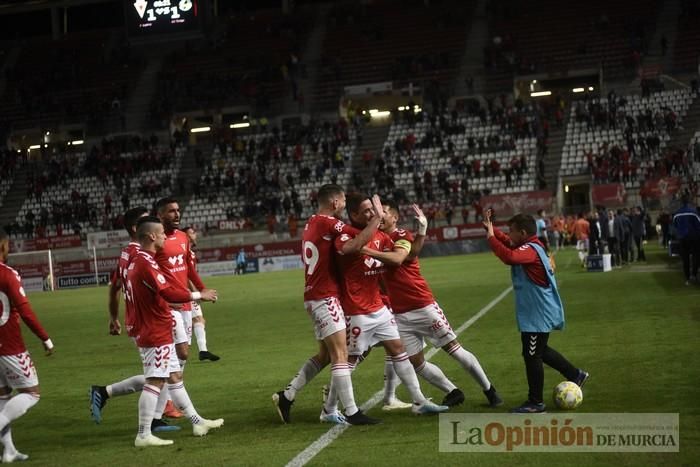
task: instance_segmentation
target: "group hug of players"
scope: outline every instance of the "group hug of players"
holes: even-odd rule
[[[372,348],[381,344],[385,350],[384,410],[411,409],[414,414],[440,413],[464,402],[465,394],[434,364],[423,358],[424,340],[446,351],[480,385],[491,408],[504,404],[475,356],[462,347],[421,273],[418,260],[425,239],[427,220],[417,205],[413,206],[419,228],[416,234],[398,228],[399,210],[393,203],[383,207],[380,198],[345,192],[336,184],[323,185],[318,192],[319,210],[306,224],[302,240],[305,279],[304,306],[312,321],[319,352],[307,360],[285,389],[271,396],[282,422],[291,423],[291,409],[297,393],[330,363],[331,379],[320,414],[321,422],[367,426],[381,422],[360,411],[354,398],[351,374]],[[179,229],[180,213],[177,201],[169,197],[157,201],[154,216],[145,208],[135,208],[125,212],[125,227],[132,239],[122,252],[110,285],[110,334],[121,335],[118,299],[120,290],[125,299],[125,330],[138,349],[144,372],[107,386],[91,386],[90,407],[94,421],[100,423],[104,406],[109,398],[138,392],[138,431],[133,445],[140,447],[171,445],[174,441],[160,438],[152,433],[180,430],[162,418],[169,402],[192,423],[194,436],[202,436],[223,425],[224,419],[207,420],[198,414],[184,386],[183,373],[194,327],[201,359],[219,360],[207,350],[203,316],[198,301],[217,301],[217,291],[205,287],[196,270],[190,235]],[[564,328],[564,311],[553,274],[542,244],[537,240],[535,221],[530,215],[515,215],[508,223],[508,235],[493,227],[488,210],[484,223],[490,247],[503,262],[511,266],[516,300],[516,318],[521,336],[529,389],[527,401],[511,411],[519,413],[543,412],[543,362],[582,387],[589,376],[547,345],[550,331]],[[5,264],[9,251],[9,236],[0,227],[0,441],[3,446],[3,464],[29,458],[13,445],[10,425],[40,400],[37,372],[21,337],[19,318],[40,338],[49,356],[54,345],[31,309],[17,272]],[[418,375],[446,393],[441,405],[428,400],[421,391]],[[400,381],[412,397],[410,403],[401,402],[394,393]],[[338,220],[347,208],[350,225]]]

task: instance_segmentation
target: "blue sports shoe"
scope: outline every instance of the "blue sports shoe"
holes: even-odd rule
[[[163,419],[153,419],[151,426],[151,432],[168,432],[177,431],[181,430],[181,427],[176,425],[169,425],[167,421]]]
[[[445,405],[438,405],[429,400],[427,400],[420,404],[415,402],[412,407],[412,412],[417,415],[429,414],[445,412],[449,410],[449,407]]]
[[[510,410],[511,413],[519,413],[523,414],[534,413],[545,413],[546,407],[544,403],[538,403],[532,402],[528,400],[521,405]]]
[[[319,418],[322,423],[330,423],[342,425],[347,425],[349,424],[345,418],[344,415],[337,411],[334,413],[330,414],[326,412],[325,408],[322,408]]]
[[[101,411],[106,404],[109,397],[104,386],[100,386],[92,385],[89,391],[90,403],[90,409],[91,415],[93,419],[96,424],[100,424],[102,418]]]

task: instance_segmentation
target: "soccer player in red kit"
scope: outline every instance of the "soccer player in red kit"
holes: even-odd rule
[[[3,446],[2,463],[27,460],[28,456],[17,451],[13,443],[10,424],[23,415],[40,400],[40,393],[37,373],[30,355],[27,351],[22,336],[19,323],[20,316],[24,322],[42,342],[47,355],[53,354],[53,343],[33,312],[21,283],[21,278],[17,272],[5,264],[9,253],[9,235],[0,227],[0,441]],[[13,389],[17,391],[16,395],[12,396]]]
[[[364,253],[387,264],[384,281],[401,338],[405,346],[411,362],[417,374],[447,394],[441,404],[451,406],[460,405],[464,400],[464,393],[449,380],[438,366],[425,360],[423,352],[424,339],[428,339],[436,348],[441,348],[461,365],[480,385],[491,407],[497,407],[503,403],[475,356],[461,346],[447,318],[435,298],[427,282],[421,273],[418,258],[426,234],[427,220],[418,206],[412,205],[420,228],[416,237],[409,231],[397,228],[400,215],[398,206],[390,202],[385,209],[386,214],[380,228],[385,233],[389,235],[394,245],[408,245],[411,251],[404,261],[396,262],[393,254],[368,248],[363,249]]]
[[[139,425],[135,446],[140,447],[169,445],[174,441],[161,439],[151,434],[151,425],[158,398],[167,380],[169,393],[177,407],[184,412],[193,425],[193,435],[204,436],[209,430],[223,425],[224,419],[210,420],[202,418],[195,409],[184,386],[180,365],[175,351],[172,327],[172,315],[169,303],[187,303],[193,300],[217,301],[216,290],[205,289],[201,292],[191,292],[174,278],[168,271],[160,267],[154,258],[163,247],[166,237],[163,226],[157,217],[148,216],[140,219],[137,224],[137,236],[141,247],[129,265],[126,280],[126,298],[134,312],[133,334],[141,356],[146,383],[143,388],[139,401]]]
[[[395,371],[410,393],[413,402],[412,411],[417,414],[436,413],[448,410],[447,406],[437,405],[427,399],[421,391],[415,371],[410,362],[392,314],[382,301],[379,284],[381,276],[386,272],[383,262],[362,253],[368,249],[379,251],[390,251],[396,262],[400,263],[410,254],[410,245],[399,242],[394,243],[387,234],[377,231],[364,246],[361,252],[350,254],[343,251],[343,245],[352,240],[352,234],[345,233],[336,238],[335,243],[340,274],[341,295],[340,300],[346,315],[348,353],[350,362],[354,364],[361,356],[375,345],[381,343],[392,360]],[[354,193],[347,196],[347,210],[353,227],[363,228],[378,217],[383,218],[383,210],[379,216],[372,208],[372,202],[364,195]],[[331,412],[337,402],[332,382],[330,393],[324,405],[326,411]]]
[[[219,361],[220,357],[208,351],[207,344],[205,324],[205,320],[203,314],[202,309],[198,302],[192,302],[192,332],[195,336],[199,352],[199,360]],[[182,229],[187,235],[190,242],[190,247],[192,262],[196,269],[197,260],[195,251],[197,238],[197,231],[191,226]],[[192,284],[189,288],[193,289]]]
[[[379,215],[367,223],[362,231],[352,228],[338,219],[345,208],[345,192],[339,185],[327,184],[320,188],[317,195],[319,206],[318,212],[307,221],[302,238],[302,252],[305,269],[304,305],[314,325],[315,336],[319,344],[319,352],[306,362],[284,390],[273,394],[272,399],[283,422],[290,423],[290,409],[297,393],[331,361],[331,380],[337,389],[338,396],[345,410],[345,416],[339,414],[335,406],[332,411],[321,410],[320,421],[335,423],[373,424],[379,421],[366,416],[355,404],[348,359],[345,328],[345,316],[339,300],[339,289],[334,258],[334,240],[341,235],[352,235],[355,239],[346,241],[341,250],[347,254],[359,252],[362,247],[377,231],[379,224]],[[382,213],[381,202],[376,197],[374,205],[370,202],[370,208]]]
[[[117,269],[113,273],[109,286],[109,312],[110,316],[109,331],[111,335],[120,335],[123,330],[119,321],[119,294],[125,294],[125,285],[128,266],[140,248],[136,234],[136,222],[149,213],[145,207],[136,207],[127,211],[124,215],[124,226],[130,237],[130,242],[121,251]],[[101,423],[103,409],[109,398],[131,394],[141,391],[145,383],[145,377],[142,373],[105,386],[95,385],[91,386],[89,393],[90,399],[90,410],[93,419],[97,424]],[[153,432],[178,431],[180,427],[168,424],[162,417],[168,400],[167,391],[164,391],[155,410],[153,423],[151,428]],[[134,339],[133,331],[134,313],[129,302],[125,300],[124,321],[128,337]]]
[[[196,270],[192,257],[189,239],[186,233],[179,230],[180,216],[179,202],[172,198],[164,198],[157,201],[155,205],[157,216],[163,224],[166,235],[166,240],[164,246],[156,255],[156,261],[172,275],[183,287],[188,288],[190,281],[197,291],[204,291],[205,287]],[[192,331],[192,310],[191,303],[185,303],[177,310],[173,310],[173,318],[175,322],[175,343],[178,356],[182,367],[187,362]]]

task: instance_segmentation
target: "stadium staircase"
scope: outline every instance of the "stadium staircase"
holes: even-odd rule
[[[196,181],[200,180],[202,170],[197,166],[194,153],[198,148],[205,157],[205,166],[210,164],[211,144],[208,143],[189,146],[186,153],[183,158],[179,173],[177,175],[177,179],[181,178],[184,182],[184,191],[179,190],[177,180],[174,185],[175,189],[173,195],[178,201],[182,213],[185,212],[192,196],[193,189],[192,184]]]
[[[453,86],[453,95],[457,96],[476,95],[484,93],[486,76],[483,59],[483,51],[489,40],[489,31],[486,13],[486,0],[478,0],[475,10],[474,20],[470,24],[464,51]],[[465,80],[467,76],[473,77],[473,92],[469,92]]]
[[[558,186],[558,179],[562,158],[566,135],[566,119],[560,129],[554,126],[550,127],[549,136],[549,147],[544,162],[544,177],[546,184],[545,190],[555,193]]]
[[[379,156],[383,155],[384,145],[387,139],[389,133],[390,125],[384,125],[377,126],[365,126],[363,134],[363,140],[362,145],[358,147],[352,160],[352,167],[353,173],[360,174],[364,183],[364,189],[368,188],[372,185],[374,180],[373,176],[373,172],[375,164],[372,164],[370,168],[365,167],[362,156],[366,150],[370,151],[374,157],[374,162]]]
[[[27,178],[29,174],[29,164],[23,163],[17,170],[14,175],[14,181],[12,185],[2,201],[0,212],[0,226],[12,224],[15,220],[24,203],[27,193]]]
[[[317,110],[310,100],[313,95],[313,91],[319,78],[320,72],[321,55],[323,48],[323,43],[326,33],[327,18],[331,5],[322,5],[314,9],[315,16],[314,23],[314,28],[310,33],[300,59],[306,68],[300,76],[298,93],[302,96],[302,103],[294,100],[290,93],[284,100],[283,111],[284,114],[291,114],[299,112],[312,112]]]
[[[146,59],[147,65],[141,74],[138,82],[128,101],[126,108],[126,130],[130,132],[140,132],[144,127],[150,114],[150,105],[157,89],[158,78],[163,62],[163,55],[161,49],[158,54],[150,54]]]
[[[687,113],[682,122],[682,130],[679,129],[672,133],[671,139],[668,144],[668,147],[677,147],[685,149],[687,148],[693,138],[696,131],[700,130],[700,98],[696,97],[688,109]]]

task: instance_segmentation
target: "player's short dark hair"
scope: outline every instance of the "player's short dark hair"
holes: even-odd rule
[[[126,211],[124,215],[124,228],[131,237],[135,232],[135,230],[138,219],[148,212],[147,208],[143,206],[137,206],[139,207],[132,208]]]
[[[535,219],[531,215],[523,214],[515,214],[508,222],[508,226],[517,230],[521,230],[525,231],[529,235],[533,235],[537,232],[536,223]]]
[[[0,226],[0,242],[4,241],[9,238],[9,236],[4,228]]]
[[[340,185],[334,184],[326,184],[321,186],[317,194],[317,199],[319,203],[324,204],[328,204],[334,196],[338,196],[344,193],[344,189]]]
[[[173,203],[178,203],[178,201],[173,197],[166,197],[158,200],[155,204],[155,209],[156,213],[158,213],[166,206]]]
[[[389,200],[387,201],[382,201],[382,205],[390,210],[395,211],[397,215],[401,216],[400,215],[400,209],[398,203],[394,200]]]
[[[161,220],[158,217],[149,215],[139,218],[136,223],[136,232],[139,240],[143,240],[151,231],[153,224],[162,224]]]
[[[537,215],[539,216],[543,216],[544,212],[545,212],[544,209],[540,209],[537,211]]]
[[[366,200],[370,198],[366,195],[361,193],[353,192],[346,195],[346,207],[348,214],[357,213],[361,204]]]

